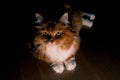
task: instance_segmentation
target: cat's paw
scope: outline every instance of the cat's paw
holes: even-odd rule
[[[52,64],[52,68],[56,73],[60,73],[60,74],[64,71],[64,67],[62,63],[60,64]]]
[[[69,62],[65,62],[66,69],[70,71],[75,69],[76,65],[76,64],[75,60],[73,60]]]

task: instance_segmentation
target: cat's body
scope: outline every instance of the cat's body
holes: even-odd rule
[[[79,32],[82,26],[81,14],[76,12],[70,17],[67,16],[69,16],[67,12],[57,21],[51,20],[49,21],[45,21],[44,23],[44,19],[40,14],[36,14],[37,22],[39,22],[40,25],[36,26],[37,30],[36,34],[35,35],[34,40],[33,42],[35,47],[34,50],[34,56],[38,59],[42,60],[46,62],[51,63],[51,65],[54,71],[58,72],[56,73],[62,73],[66,67],[67,70],[72,70],[76,67],[75,56],[76,53],[79,47],[80,43],[80,41]],[[71,22],[68,21],[68,17],[69,18]]]

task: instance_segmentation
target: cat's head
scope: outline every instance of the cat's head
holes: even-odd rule
[[[51,20],[47,21],[45,21],[43,17],[40,14],[36,13],[36,21],[37,19],[36,23],[40,25],[36,26],[35,26],[37,30],[35,37],[35,44],[38,46],[42,44],[49,44],[47,43],[56,44],[62,44],[69,45],[73,42],[74,38],[74,37],[79,35],[79,31],[81,28],[82,24],[80,14],[77,13],[72,15],[71,18],[69,16],[67,12],[65,13],[64,13],[58,21]]]

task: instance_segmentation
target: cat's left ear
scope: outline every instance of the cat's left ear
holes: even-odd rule
[[[69,23],[68,19],[69,17],[67,12],[63,14],[59,21],[65,24],[68,24]]]
[[[39,13],[35,13],[35,17],[36,19],[35,23],[40,24],[44,19]]]

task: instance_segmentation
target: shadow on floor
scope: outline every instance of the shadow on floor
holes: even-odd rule
[[[66,70],[61,74],[56,74],[51,68],[48,64],[41,61],[36,60],[35,58],[30,55],[22,56],[19,58],[16,66],[13,70],[13,72],[12,77],[11,75],[12,80],[120,80],[120,65],[119,60],[115,57],[113,55],[111,51],[98,42],[90,41],[86,40],[84,40],[88,38],[82,38],[80,48],[77,53],[76,58],[77,65],[76,69],[72,71],[68,71]]]

